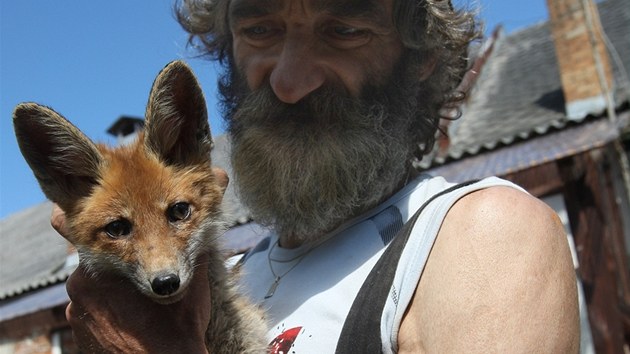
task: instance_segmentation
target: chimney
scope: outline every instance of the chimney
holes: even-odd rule
[[[598,12],[596,7],[592,0],[547,0],[552,34],[554,40],[564,94],[566,114],[572,120],[582,119],[590,113],[599,112],[608,107],[612,102],[612,71],[603,37],[602,29]]]

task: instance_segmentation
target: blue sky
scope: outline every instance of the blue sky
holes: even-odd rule
[[[113,144],[115,140],[104,132],[121,114],[142,117],[151,84],[155,76],[166,63],[176,59],[186,59],[196,73],[208,100],[210,123],[214,134],[221,134],[224,129],[216,109],[216,68],[213,63],[195,57],[195,53],[186,47],[187,36],[174,19],[172,12],[173,0],[44,1],[36,0],[21,0],[0,2],[0,219],[46,200],[20,153],[14,135],[11,121],[12,111],[16,104],[25,101],[33,101],[52,107],[71,121],[93,140]],[[492,30],[501,22],[507,33],[547,19],[545,0],[520,1],[506,0],[477,0],[487,29]],[[457,4],[467,0],[456,0]]]

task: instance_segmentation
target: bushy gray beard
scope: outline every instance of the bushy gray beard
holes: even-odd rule
[[[342,89],[331,87],[321,88],[296,104],[286,104],[278,100],[268,85],[241,98],[229,115],[229,130],[232,140],[232,164],[241,201],[248,206],[255,221],[274,228],[283,239],[300,242],[314,241],[352,217],[373,207],[400,188],[408,174],[415,147],[412,123],[418,113],[415,86],[417,82],[404,75],[394,75],[390,83],[380,87],[365,87],[360,98],[352,98]]]

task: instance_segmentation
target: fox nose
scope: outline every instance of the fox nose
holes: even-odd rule
[[[157,276],[151,283],[151,286],[154,293],[158,295],[164,296],[172,294],[178,290],[180,283],[179,277],[175,274],[170,274]]]

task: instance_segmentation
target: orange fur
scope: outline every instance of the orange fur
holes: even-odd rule
[[[142,134],[133,145],[114,149],[103,146],[98,147],[104,161],[100,173],[100,180],[90,196],[82,200],[73,217],[69,218],[69,226],[79,247],[89,246],[90,257],[97,259],[107,256],[110,260],[115,261],[114,268],[126,271],[131,278],[135,275],[129,271],[133,268],[142,269],[141,274],[137,274],[137,278],[152,279],[157,274],[182,270],[181,257],[193,251],[188,251],[190,238],[203,228],[202,224],[208,220],[218,223],[220,219],[220,205],[224,189],[216,183],[209,163],[190,167],[169,166],[144,148]],[[103,227],[107,223],[122,218],[132,221],[133,228],[129,243],[107,237]],[[169,206],[182,201],[191,203],[191,216],[189,221],[181,224],[176,228],[172,227],[165,216],[165,211]],[[149,283],[145,285],[143,290],[150,292]],[[192,276],[192,272],[186,271],[187,275]],[[93,264],[97,267],[103,264]]]
[[[180,301],[193,275],[196,263],[201,255],[209,255],[209,274],[212,298],[212,318],[207,330],[207,343],[211,353],[256,353],[265,351],[265,326],[261,312],[236,293],[232,274],[224,267],[224,257],[220,252],[217,238],[222,230],[221,203],[227,180],[214,174],[210,159],[212,144],[203,95],[194,75],[183,62],[172,62],[158,75],[152,88],[147,108],[145,129],[131,145],[114,148],[93,143],[66,119],[51,109],[32,103],[19,104],[14,111],[14,126],[21,150],[46,195],[66,212],[69,234],[65,236],[78,250],[81,263],[96,276],[102,272],[118,272],[126,276],[143,293],[154,301],[165,304]]]

